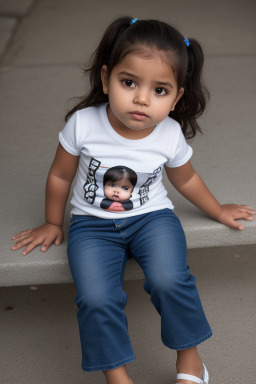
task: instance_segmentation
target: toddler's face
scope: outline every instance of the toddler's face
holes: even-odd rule
[[[148,54],[131,53],[126,55],[122,61],[113,68],[109,78],[108,77],[106,65],[102,67],[102,81],[104,94],[108,94],[109,100],[108,116],[111,124],[116,131],[121,135],[130,139],[139,139],[147,136],[152,132],[156,125],[164,119],[174,109],[176,104],[184,92],[183,88],[179,89],[173,72],[170,67],[158,52],[153,52],[148,50]]]
[[[133,188],[133,186],[130,182],[129,180],[124,178],[118,181],[110,181],[106,182],[104,189],[104,193],[107,198],[111,200],[118,201],[122,201],[129,200],[131,196]]]

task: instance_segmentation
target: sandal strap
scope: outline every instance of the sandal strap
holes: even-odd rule
[[[177,380],[187,380],[192,381],[199,384],[204,384],[204,381],[195,376],[187,374],[177,374]]]
[[[209,374],[204,364],[203,365],[203,379],[201,379],[195,376],[187,374],[177,374],[177,380],[181,379],[182,380],[187,380],[192,381],[198,384],[208,384],[209,382]]]

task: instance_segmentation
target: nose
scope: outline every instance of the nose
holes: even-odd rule
[[[137,91],[135,95],[134,96],[134,103],[137,104],[148,106],[150,102],[150,96],[149,92],[145,89],[137,89]]]

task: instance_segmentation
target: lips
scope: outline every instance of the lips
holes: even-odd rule
[[[138,111],[133,111],[130,113],[134,119],[139,120],[144,120],[149,117],[148,116],[148,115],[142,112]]]

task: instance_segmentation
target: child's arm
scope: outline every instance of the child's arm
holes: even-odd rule
[[[240,230],[244,230],[244,226],[240,223],[236,222],[237,219],[253,220],[253,217],[256,213],[251,207],[244,205],[226,204],[222,205],[218,202],[207,188],[203,181],[193,168],[190,162],[185,163],[182,167],[172,168],[165,167],[166,173],[170,182],[183,196],[208,215],[218,221],[232,228],[236,228]]]
[[[57,246],[62,242],[63,236],[62,225],[63,225],[65,209],[71,186],[74,177],[77,169],[79,157],[72,155],[65,151],[63,147],[59,143],[55,157],[48,176],[46,187],[45,224],[19,233],[12,238],[16,243],[16,245],[12,247],[12,250],[17,250],[25,246],[26,247],[22,254],[25,255],[34,249],[38,245],[42,244],[41,250],[45,252],[54,241]]]

